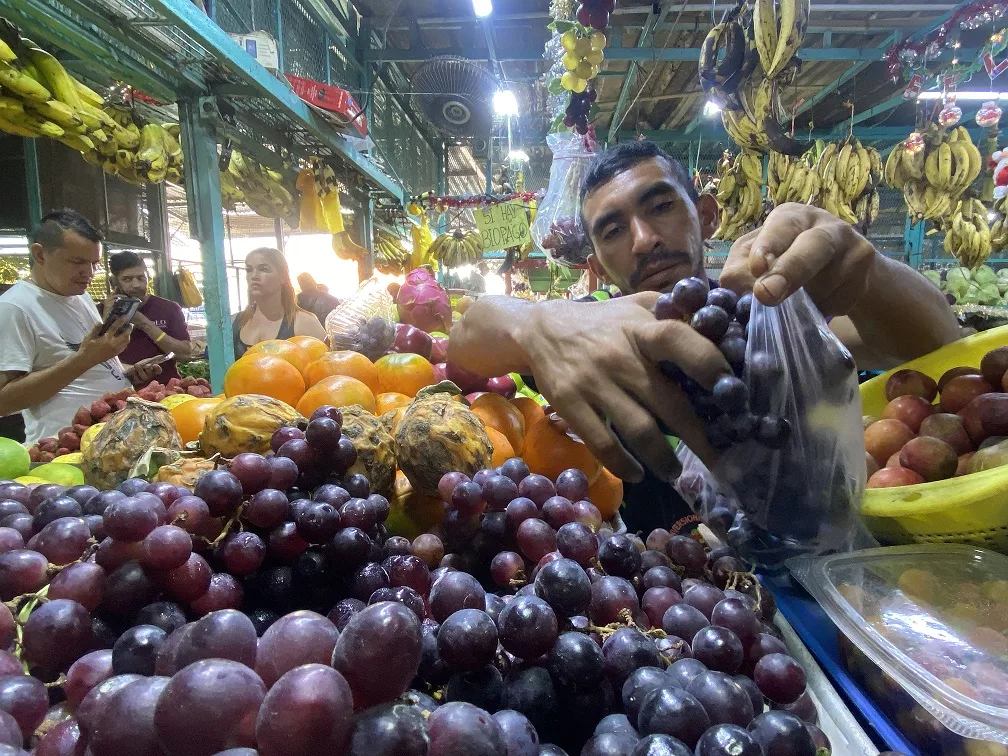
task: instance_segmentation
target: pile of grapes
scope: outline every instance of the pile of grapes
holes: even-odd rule
[[[555,481],[532,474],[519,458],[472,477],[448,472],[438,486],[447,511],[442,530],[410,540],[385,533],[389,500],[372,492],[365,476],[347,473],[357,457],[336,408],[322,407],[305,427],[278,430],[269,455],[243,454],[201,478],[193,490],[130,478],[114,490],[0,482],[0,644],[0,698],[0,756],[23,754],[29,746],[37,756],[293,756],[324,754],[383,756],[543,756],[567,753],[594,756],[679,754],[812,756],[828,744],[818,727],[802,668],[790,657],[773,623],[774,602],[728,549],[709,551],[698,541],[656,529],[644,543],[634,535],[614,533],[586,497],[589,483],[581,471],[568,469]]]
[[[731,457],[719,470],[720,482],[732,487],[738,496],[728,495],[703,470],[686,468],[676,487],[703,515],[706,522],[748,560],[774,567],[790,556],[814,550],[819,540],[839,549],[849,534],[859,470],[844,467],[851,440],[844,435],[844,419],[849,416],[858,394],[853,359],[835,339],[824,338],[814,323],[806,323],[799,331],[780,321],[767,324],[763,331],[779,328],[783,332],[763,333],[758,342],[750,345],[751,292],[740,297],[726,288],[709,289],[706,282],[696,277],[682,280],[656,301],[655,318],[688,321],[695,331],[717,345],[731,369],[708,392],[673,363],[662,363],[662,373],[682,387],[699,418],[703,420],[710,445]]]
[[[592,103],[597,99],[597,93],[594,87],[588,86],[581,92],[572,91],[570,99],[565,111],[563,123],[567,128],[572,128],[580,135],[588,135],[589,127],[589,115]]]

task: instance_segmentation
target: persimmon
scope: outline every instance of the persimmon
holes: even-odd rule
[[[364,383],[374,393],[378,393],[378,373],[374,364],[364,355],[354,351],[346,350],[342,351],[327,352],[307,365],[303,372],[308,387],[312,387],[324,378],[336,375],[342,375],[354,378]]]
[[[300,370],[287,360],[267,353],[246,353],[243,357],[232,364],[226,372],[224,382],[225,394],[228,398],[242,394],[263,394],[295,407],[305,392],[305,382]]]
[[[340,407],[359,405],[369,412],[374,413],[376,408],[374,395],[366,384],[353,377],[341,375],[334,375],[322,379],[306,391],[296,406],[297,411],[308,418],[318,408],[325,405]]]

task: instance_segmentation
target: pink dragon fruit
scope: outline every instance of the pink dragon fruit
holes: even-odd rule
[[[439,331],[447,333],[451,327],[452,315],[448,293],[436,280],[428,268],[417,268],[407,274],[405,283],[400,288],[397,301],[400,320],[428,332]]]

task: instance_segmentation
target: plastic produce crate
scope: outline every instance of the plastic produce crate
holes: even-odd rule
[[[841,657],[875,703],[896,725],[921,754],[940,756],[1008,756],[1008,557],[959,544],[905,546],[868,550],[798,562],[791,568],[837,626]]]

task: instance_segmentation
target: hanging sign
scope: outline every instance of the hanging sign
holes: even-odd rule
[[[482,239],[482,247],[485,252],[501,250],[526,244],[531,240],[528,217],[525,205],[520,201],[510,201],[473,209],[475,222]]]

